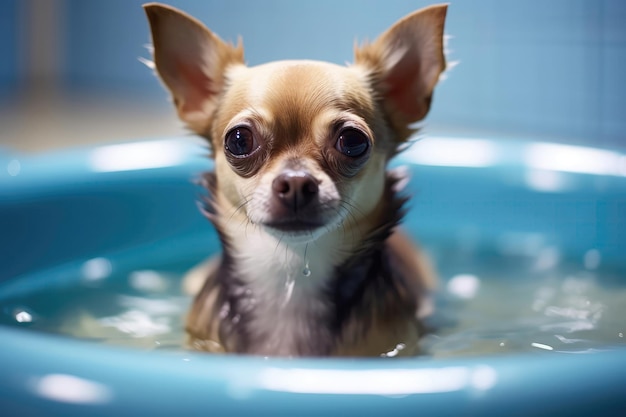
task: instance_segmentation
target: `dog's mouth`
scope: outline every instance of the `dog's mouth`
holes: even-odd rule
[[[265,222],[264,225],[269,228],[280,232],[289,233],[299,234],[300,233],[311,232],[324,226],[325,226],[325,223],[320,221],[315,220],[293,219],[281,219],[276,221]]]

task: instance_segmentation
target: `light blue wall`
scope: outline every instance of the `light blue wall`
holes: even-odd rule
[[[452,46],[462,63],[451,77],[446,95],[446,110],[441,114],[458,125],[515,130],[519,132],[570,137],[598,144],[626,144],[626,84],[623,78],[626,73],[626,2],[621,0],[523,0],[517,1],[477,0],[452,2],[448,31],[455,36]]]
[[[205,1],[173,0],[167,2],[197,17],[225,40],[236,41],[240,35],[244,40],[246,61],[252,65],[279,59],[317,59],[340,63],[351,61],[354,40],[358,38],[374,37],[403,15],[430,3],[424,0],[415,2],[399,1],[318,0],[314,1],[276,0],[211,0]],[[139,55],[149,56],[142,46],[150,41],[148,27],[141,5],[145,1],[131,0],[114,0],[95,2],[85,2],[81,0],[68,0],[68,81],[73,85],[88,85],[101,84],[106,87],[116,83],[125,88],[152,88],[154,83],[150,82],[146,69],[136,61]]]
[[[18,26],[17,22],[18,10],[18,0],[0,0],[0,101],[7,98],[15,91],[18,81]]]
[[[452,37],[450,59],[462,61],[436,92],[430,123],[473,129],[502,130],[519,134],[561,138],[570,142],[610,146],[619,145],[626,146],[626,65],[626,0],[451,0],[447,30]],[[373,38],[406,13],[431,3],[424,0],[319,0],[315,1],[275,0],[173,0],[169,2],[198,17],[223,38],[232,41],[242,34],[249,64],[256,64],[275,59],[298,58],[321,59],[339,63],[351,61],[354,38]],[[142,46],[149,41],[147,24],[138,0],[114,0],[100,1],[66,0],[66,83],[70,88],[115,91],[141,96],[164,98],[161,87],[149,71],[136,60],[139,55],[149,56]],[[0,74],[8,68],[0,60]],[[3,5],[15,3],[8,0],[1,0]]]

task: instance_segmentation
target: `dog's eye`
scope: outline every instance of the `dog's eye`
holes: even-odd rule
[[[363,155],[367,150],[369,146],[369,141],[365,134],[355,129],[350,128],[342,131],[335,145],[337,150],[347,156],[352,157],[358,157]]]
[[[238,127],[227,133],[225,140],[225,149],[235,156],[245,156],[249,155],[258,148],[258,145],[251,130],[244,127]]]

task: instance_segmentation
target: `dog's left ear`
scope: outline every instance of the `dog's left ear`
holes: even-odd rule
[[[408,125],[423,119],[429,111],[433,91],[441,73],[445,70],[446,65],[443,48],[443,36],[447,5],[435,5],[416,11],[397,22],[374,42],[355,49],[355,61],[357,65],[364,66],[370,71],[375,90],[383,100],[383,105],[395,128],[406,132]]]

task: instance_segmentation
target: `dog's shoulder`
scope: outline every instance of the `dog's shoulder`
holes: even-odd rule
[[[427,314],[430,293],[436,285],[436,277],[427,257],[413,241],[400,230],[395,230],[386,241],[384,249],[381,253],[383,266],[378,268],[377,275],[364,292],[359,302],[345,320],[335,354],[341,356],[411,356],[417,354],[417,344],[422,328],[420,318]]]
[[[195,296],[195,300],[188,314],[186,321],[186,329],[188,336],[187,344],[195,349],[217,353],[223,353],[225,350],[219,336],[219,316],[216,312],[220,303],[220,288],[217,282],[221,257],[217,256],[209,258],[189,271],[183,279],[183,289],[187,294]]]
[[[437,281],[436,273],[429,259],[420,247],[400,229],[396,229],[386,241],[387,252],[390,259],[391,266],[396,272],[406,283],[414,288],[414,292],[418,294],[423,294],[431,291],[435,289]]]

